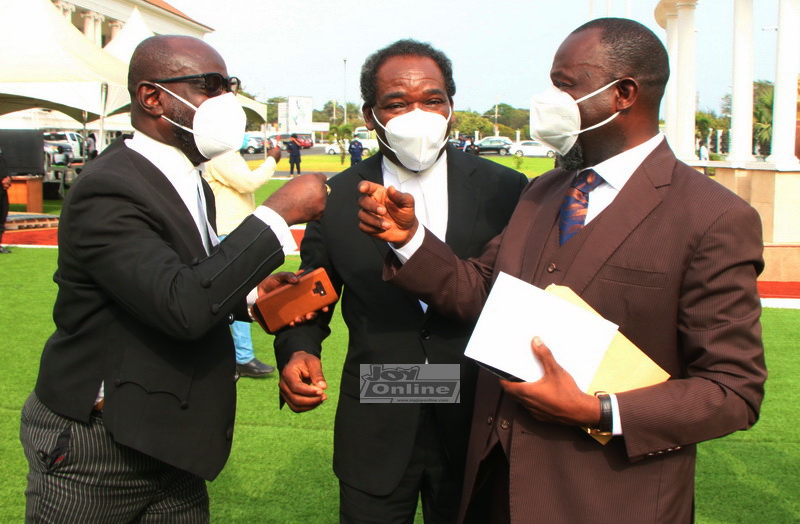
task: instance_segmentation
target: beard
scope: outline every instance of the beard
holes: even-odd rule
[[[192,159],[198,156],[203,158],[198,149],[195,142],[194,135],[190,132],[177,126],[172,126],[174,136],[181,146],[180,148],[188,158]],[[194,110],[184,106],[176,106],[170,119],[179,124],[187,128],[191,129],[193,125]]]
[[[566,170],[571,171],[580,169],[584,167],[584,160],[581,147],[579,142],[576,142],[574,146],[568,151],[566,155],[556,154],[557,164],[560,167]]]

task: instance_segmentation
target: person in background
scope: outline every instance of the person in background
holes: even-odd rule
[[[293,133],[290,137],[290,140],[287,144],[287,150],[289,153],[290,175],[291,177],[294,173],[295,168],[300,176],[301,150],[302,148],[297,139],[297,135]]]
[[[269,181],[275,172],[277,163],[281,157],[281,150],[277,147],[268,151],[267,158],[260,166],[251,171],[247,163],[238,151],[232,151],[205,162],[203,175],[214,193],[216,210],[218,235],[221,241],[255,210],[254,192]],[[275,371],[274,367],[259,360],[255,356],[251,330],[251,322],[236,320],[231,326],[237,361],[236,372],[241,377],[263,377]]]
[[[0,148],[0,254],[10,254],[11,250],[2,245],[2,238],[5,231],[5,226],[9,209],[8,189],[10,188],[12,180],[8,171],[5,158]]]
[[[473,137],[469,137],[469,143],[465,146],[464,151],[469,154],[475,155],[476,156],[480,156],[480,151],[479,147],[475,144],[475,141]]]
[[[90,133],[87,137],[86,142],[86,156],[87,156],[86,160],[94,159],[97,155],[96,141],[94,133]]]
[[[351,160],[350,165],[352,166],[362,161],[363,146],[357,138],[353,138],[349,146],[348,150],[350,154],[350,158]]]

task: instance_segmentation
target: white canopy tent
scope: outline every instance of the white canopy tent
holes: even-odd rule
[[[127,88],[127,65],[96,46],[62,16],[49,0],[0,0],[0,45],[3,51],[0,55],[0,114],[32,107],[43,107],[57,109],[81,121],[84,110],[89,119],[105,116],[129,103]]]
[[[135,49],[141,42],[155,34],[149,27],[142,16],[138,8],[134,6],[129,17],[124,26],[108,44],[104,48],[104,50],[125,64],[128,64]]]

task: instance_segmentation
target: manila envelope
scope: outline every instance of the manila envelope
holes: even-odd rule
[[[656,384],[666,381],[670,375],[666,372],[622,334],[617,331],[608,348],[586,393],[593,394],[597,392],[618,393]],[[553,285],[547,286],[546,291],[596,314],[589,304],[582,299],[568,287]],[[613,437],[606,435],[591,435],[599,442],[605,445]]]

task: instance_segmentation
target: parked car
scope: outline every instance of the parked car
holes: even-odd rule
[[[242,153],[254,154],[257,153],[264,153],[264,140],[262,137],[254,135],[248,135],[246,139],[247,140],[245,144],[240,151]]]
[[[325,153],[329,155],[337,155],[341,153],[340,146],[336,141],[325,145]],[[347,154],[349,145],[349,140],[344,140],[344,150]]]
[[[277,143],[282,150],[286,151],[286,145],[291,139],[291,133],[287,133],[285,134],[281,134],[271,135],[268,139],[275,143]],[[312,147],[313,143],[310,134],[297,133],[297,140],[300,146],[304,149],[308,149]]]
[[[502,156],[508,155],[512,142],[511,140],[505,137],[486,137],[475,143],[480,154],[491,153],[496,153]]]
[[[52,132],[43,132],[43,137],[45,141],[57,142],[62,143],[66,142],[70,147],[73,159],[84,159],[84,149],[85,147],[83,137],[78,133],[74,131],[54,131]]]
[[[530,157],[545,157],[552,158],[555,156],[555,152],[540,142],[533,140],[526,141],[522,141],[513,143],[509,151],[512,154],[519,157],[525,156]]]

